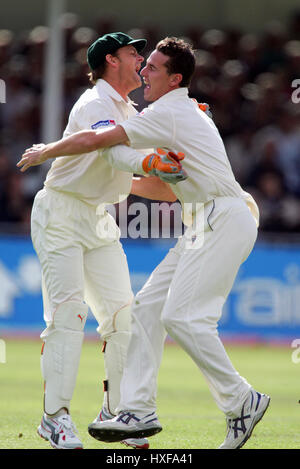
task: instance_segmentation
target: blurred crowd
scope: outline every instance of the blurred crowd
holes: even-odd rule
[[[300,233],[300,10],[291,14],[288,24],[273,22],[266,25],[260,33],[252,34],[236,29],[203,29],[200,25],[181,32],[183,37],[190,41],[196,51],[197,67],[190,91],[191,97],[210,104],[213,117],[222,137],[237,180],[255,197],[261,212],[261,232]],[[0,30],[0,79],[6,83],[6,104],[0,104],[0,233],[14,227],[23,232],[29,232],[31,206],[35,194],[42,186],[45,174],[40,167],[32,168],[23,175],[15,166],[25,148],[41,141],[44,61],[48,34],[47,26],[40,26],[18,35],[9,30]],[[87,75],[86,49],[99,35],[119,30],[119,25],[108,19],[96,21],[93,27],[81,26],[79,17],[69,12],[62,17],[65,42],[64,94],[63,113],[63,130],[72,106],[84,89],[89,86]],[[153,27],[125,31],[134,37],[144,37],[148,39],[148,53],[164,35]],[[146,105],[143,99],[142,90],[137,90],[132,97],[140,109]]]

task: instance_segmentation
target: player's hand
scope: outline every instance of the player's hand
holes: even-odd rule
[[[143,161],[142,165],[144,172],[151,175],[158,176],[162,180],[167,183],[176,184],[177,182],[185,180],[188,176],[182,167],[181,162],[185,156],[183,153],[179,152],[180,153],[167,152],[162,149],[157,149],[157,152],[146,156]]]
[[[27,149],[26,150],[23,154],[21,160],[17,163],[17,167],[19,167],[21,171],[21,172],[25,172],[29,167],[39,165],[46,161],[48,159],[47,158],[44,152],[46,145],[44,144],[36,144],[31,147]]]
[[[209,104],[205,103],[198,103],[196,99],[194,98],[192,98],[197,104],[200,110],[201,110],[206,114],[212,119],[212,113],[211,113]]]

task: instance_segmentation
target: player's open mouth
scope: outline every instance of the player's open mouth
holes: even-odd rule
[[[147,81],[147,80],[144,79],[145,90],[146,89],[150,89],[150,85]]]
[[[137,67],[135,68],[135,72],[137,76],[137,77],[139,80],[140,81],[141,81],[140,68],[142,67]]]

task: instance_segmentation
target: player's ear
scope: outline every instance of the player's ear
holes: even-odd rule
[[[105,58],[106,58],[106,62],[111,65],[115,67],[118,62],[118,60],[117,56],[111,54],[107,54]]]
[[[183,78],[182,74],[178,73],[174,74],[172,74],[170,83],[172,87],[174,87],[179,86]]]

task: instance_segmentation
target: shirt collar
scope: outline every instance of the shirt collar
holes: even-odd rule
[[[159,103],[166,102],[164,101],[176,100],[181,97],[188,97],[188,88],[186,87],[180,87],[167,93],[162,96],[157,100],[150,104],[153,105]]]
[[[102,79],[98,79],[95,86],[96,86],[99,95],[100,97],[102,93],[105,93],[105,95],[108,95],[113,99],[118,102],[123,102],[126,104],[134,104],[132,100],[128,97],[126,101],[106,80]]]

